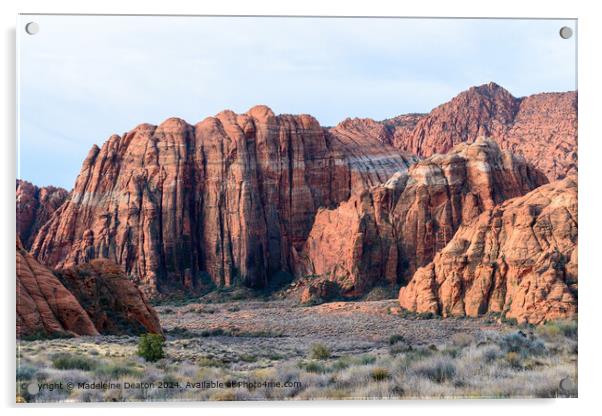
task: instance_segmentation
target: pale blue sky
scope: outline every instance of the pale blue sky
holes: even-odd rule
[[[18,23],[19,99],[19,177],[40,185],[59,185],[71,190],[83,160],[92,144],[100,145],[113,133],[122,134],[143,122],[158,124],[170,116],[177,116],[195,123],[226,108],[242,113],[255,104],[267,104],[277,113],[310,113],[324,125],[333,125],[348,117],[370,117],[378,120],[409,112],[427,112],[471,86],[495,81],[517,97],[545,91],[575,90],[575,37],[565,41],[558,36],[560,26],[576,27],[574,21],[544,20],[380,19],[174,17],[21,16]],[[23,28],[28,21],[39,22],[40,32],[32,37],[24,33]]]

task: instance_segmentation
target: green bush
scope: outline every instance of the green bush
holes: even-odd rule
[[[536,333],[541,336],[548,340],[558,339],[561,335],[565,337],[573,339],[577,339],[577,323],[574,319],[573,321],[558,321],[548,322],[543,325],[541,325],[536,329]]]
[[[300,362],[298,366],[303,369],[309,373],[315,373],[319,374],[327,372],[326,371],[326,367],[325,369],[324,365],[317,361],[310,361],[308,362]]]
[[[163,351],[164,344],[164,340],[162,336],[158,334],[142,334],[139,339],[137,354],[141,357],[150,362],[154,362],[159,360],[165,357],[164,350]]]
[[[324,345],[320,343],[315,343],[317,344],[313,344],[310,348],[310,358],[324,360],[329,358],[330,356],[330,350]]]
[[[77,356],[66,353],[61,353],[56,355],[52,359],[53,367],[57,369],[64,370],[68,370],[75,369],[85,371],[91,371],[97,367],[97,361],[87,357],[83,356]]]
[[[110,380],[117,379],[124,376],[137,376],[141,375],[141,371],[128,365],[124,363],[106,363],[98,366],[94,371],[95,375],[108,378]]]
[[[524,357],[535,355],[543,355],[546,351],[545,346],[541,340],[529,336],[521,331],[517,331],[511,333],[505,334],[500,341],[500,347],[506,352],[514,352],[519,354]]]

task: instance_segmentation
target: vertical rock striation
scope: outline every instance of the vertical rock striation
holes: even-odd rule
[[[124,267],[125,272],[149,287],[168,290],[173,286],[191,289],[210,283],[227,287],[239,280],[252,287],[264,287],[273,273],[293,271],[296,252],[303,247],[318,207],[334,207],[357,190],[366,189],[383,181],[397,171],[404,171],[416,160],[371,137],[352,138],[324,130],[312,116],[276,115],[266,106],[256,106],[244,114],[224,111],[193,126],[173,117],[158,126],[143,124],[121,137],[114,134],[101,148],[93,147],[85,160],[70,197],[45,225],[34,242],[31,252],[42,262],[53,267],[64,268],[99,258],[109,259]]]
[[[521,197],[515,198],[484,212],[474,220],[461,226],[454,237],[432,262],[417,271],[408,285],[400,290],[399,298],[401,306],[411,311],[436,313],[445,316],[476,316],[490,312],[496,312],[519,321],[537,324],[549,320],[571,317],[577,313],[577,185],[575,179],[570,177],[563,180],[545,185]]]
[[[24,180],[16,180],[16,223],[17,233],[21,240],[24,248],[30,248],[39,230],[42,226],[60,206],[67,199],[68,193],[65,189],[50,186],[40,188]]]
[[[501,150],[495,141],[482,138],[471,144],[461,143],[445,155],[434,155],[413,165],[408,171],[395,174],[385,183],[356,194],[335,209],[320,209],[301,255],[297,269],[298,274],[314,274],[337,282],[346,295],[353,296],[362,294],[374,284],[400,284],[405,277],[410,277],[417,268],[426,265],[451,239],[462,222],[469,221],[507,199],[522,195],[547,181],[545,176],[525,162],[523,158]]]

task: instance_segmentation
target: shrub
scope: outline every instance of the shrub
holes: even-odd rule
[[[437,317],[434,313],[429,311],[430,312],[422,312],[417,314],[417,318],[423,320],[435,319]]]
[[[376,361],[376,357],[372,355],[368,354],[364,354],[362,355],[354,358],[353,362],[358,363],[355,365],[367,365],[372,364]]]
[[[437,358],[420,362],[414,367],[414,372],[418,375],[436,382],[441,383],[452,379],[456,373],[456,368],[450,360],[443,357],[437,357]]]
[[[258,358],[255,355],[251,354],[241,354],[239,359],[245,362],[256,362]]]
[[[375,367],[377,368],[372,369],[370,373],[370,377],[371,376],[373,380],[378,382],[386,380],[390,378],[390,374],[388,370],[385,368],[379,367]]]
[[[469,346],[470,344],[474,342],[474,337],[470,334],[459,332],[461,333],[456,333],[451,337],[451,341],[454,346],[462,348]]]
[[[367,301],[378,301],[397,298],[399,292],[399,288],[391,287],[376,286],[372,289],[364,296],[362,300]]]
[[[163,349],[164,345],[164,341],[163,337],[159,334],[149,334],[142,334],[139,339],[137,354],[141,357],[150,362],[154,362],[165,357],[164,351]]]
[[[524,357],[531,355],[541,355],[545,353],[545,345],[539,340],[527,335],[521,331],[516,331],[503,336],[500,342],[500,347],[506,352],[512,352],[521,354]]]
[[[389,347],[389,353],[392,355],[396,355],[402,353],[408,352],[413,350],[412,346],[411,345],[404,342],[399,342],[394,344]]]
[[[197,361],[197,365],[200,367],[223,367],[224,363],[221,361],[217,359],[206,357],[200,357]]]
[[[521,358],[518,352],[510,352],[506,353],[506,360],[509,365],[514,368],[521,368]]]
[[[36,368],[28,365],[22,364],[17,366],[16,371],[16,378],[18,381],[31,380],[34,376],[36,374],[37,370]]]
[[[403,336],[398,334],[394,334],[389,337],[389,344],[392,345],[396,344],[396,343],[404,341],[404,337]]]
[[[77,356],[66,353],[62,353],[55,355],[52,359],[53,367],[57,369],[64,370],[68,370],[75,369],[85,371],[90,371],[96,368],[98,363],[94,360],[90,358],[83,356]]]
[[[318,343],[314,343],[310,348],[310,358],[315,359],[324,360],[329,358],[330,356],[330,351],[324,344]]]
[[[324,365],[317,361],[311,361],[307,362],[304,362],[300,363],[299,367],[303,369],[309,373],[318,373],[318,374],[327,372],[326,371],[326,367],[325,369]]]
[[[549,340],[553,340],[557,338],[561,335],[573,339],[577,339],[577,322],[574,320],[570,321],[558,321],[548,322],[541,326],[537,327],[536,332],[539,335]]]

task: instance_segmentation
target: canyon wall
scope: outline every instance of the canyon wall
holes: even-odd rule
[[[209,285],[228,286],[240,281],[251,287],[264,287],[275,272],[293,272],[296,251],[301,250],[311,229],[315,214],[320,207],[335,207],[354,193],[382,182],[396,172],[405,171],[416,159],[370,137],[351,137],[324,130],[312,116],[276,115],[266,106],[256,106],[243,115],[224,111],[193,126],[179,119],[169,119],[159,126],[144,124],[121,136],[113,135],[101,148],[93,147],[85,160],[70,197],[44,226],[33,243],[31,252],[42,263],[55,268],[66,268],[98,258],[109,259],[122,266],[124,271],[144,285],[161,290],[176,287],[192,289]]]
[[[473,143],[461,143],[444,155],[434,155],[413,165],[408,171],[395,174],[385,183],[356,194],[335,209],[321,208],[300,257],[298,274],[315,275],[338,282],[345,294],[352,296],[361,295],[374,284],[398,284],[411,276],[417,268],[426,265],[451,240],[460,224],[471,220],[485,210],[490,209],[507,199],[522,195],[547,182],[546,177],[519,156],[501,150],[495,141],[481,138]]]
[[[415,312],[429,312],[446,316],[476,316],[490,312],[503,314],[507,318],[514,318],[519,322],[540,323],[545,321],[570,317],[577,313],[577,287],[578,283],[577,248],[578,231],[577,220],[577,182],[570,177],[563,180],[542,186],[524,196],[512,199],[483,213],[472,221],[462,225],[453,238],[431,263],[417,271],[408,285],[400,290],[399,299],[402,307]]]

